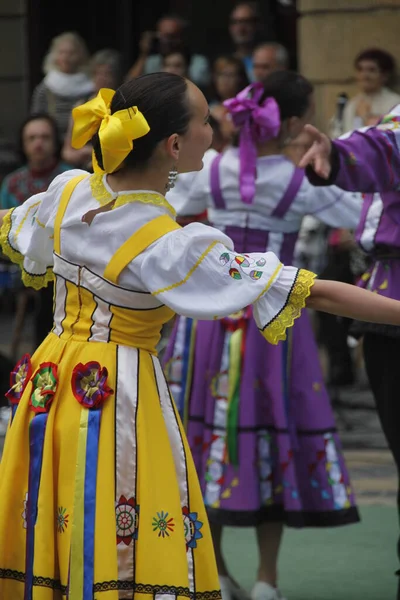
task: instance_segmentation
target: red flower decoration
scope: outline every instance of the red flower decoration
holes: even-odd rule
[[[33,389],[29,402],[31,409],[36,413],[44,413],[48,412],[57,388],[57,365],[51,362],[41,363],[32,379]]]
[[[108,370],[104,367],[102,368],[99,363],[94,361],[84,364],[80,363],[74,368],[71,381],[73,393],[78,402],[88,409],[95,408],[99,408],[110,395],[114,393],[112,389],[107,384]]]
[[[18,404],[29,381],[32,375],[32,368],[31,359],[29,354],[25,354],[17,363],[10,375],[10,388],[5,395],[13,405],[17,405]]]

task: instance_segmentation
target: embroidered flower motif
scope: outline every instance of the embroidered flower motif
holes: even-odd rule
[[[140,508],[133,497],[128,499],[123,494],[116,504],[116,514],[117,536],[117,545],[122,543],[129,547],[132,540],[138,540],[138,530],[139,514]]]
[[[153,527],[153,531],[158,531],[158,537],[169,537],[171,531],[173,534],[175,525],[174,520],[172,517],[168,519],[169,513],[166,513],[163,511],[157,513],[157,517],[154,517],[152,525]]]
[[[384,131],[389,130],[396,130],[400,128],[400,124],[399,119],[398,117],[391,119],[388,121],[383,120],[382,123],[381,123],[377,125],[377,129]]]
[[[393,114],[390,113],[386,115],[381,119],[381,124],[384,124],[394,122],[400,122],[400,116]]]
[[[260,279],[262,276],[263,272],[258,270],[252,270],[249,275],[251,279],[256,280]]]
[[[201,539],[203,535],[200,530],[204,524],[198,520],[198,513],[194,512],[189,512],[188,507],[183,507],[183,520],[185,537],[186,541],[186,545],[187,549],[192,548],[192,549],[197,547],[197,540]]]
[[[10,375],[10,388],[6,394],[6,396],[12,404],[18,404],[27,385],[32,375],[32,368],[31,359],[29,354],[25,354],[17,363]]]
[[[249,267],[250,265],[250,263],[247,257],[245,256],[239,255],[234,258],[235,262],[243,267]]]
[[[57,365],[48,361],[47,363],[42,363],[32,378],[33,388],[29,403],[32,410],[36,413],[45,413],[49,411],[57,386]]]
[[[258,280],[263,276],[263,271],[256,267],[263,267],[266,263],[266,259],[262,257],[256,260],[248,255],[235,254],[227,252],[225,252],[220,255],[219,260],[223,266],[228,265],[229,267],[229,275],[236,280],[240,280],[244,277],[249,277],[253,280]],[[248,269],[252,269],[249,272]]]
[[[220,256],[220,258],[219,259],[222,265],[224,265],[226,264],[230,261],[230,257],[229,253],[225,252]]]
[[[58,506],[57,517],[57,529],[59,533],[64,533],[68,525],[69,519],[69,514],[65,514],[67,509],[60,506],[59,508]]]
[[[114,393],[112,389],[107,384],[108,371],[105,367],[101,367],[98,362],[93,361],[85,364],[80,363],[74,368],[71,381],[73,393],[78,402],[88,409],[95,408],[99,408],[110,395]]]
[[[23,500],[24,509],[21,515],[23,519],[23,526],[26,530],[27,528],[27,513],[28,497],[28,493],[26,493],[24,501]]]

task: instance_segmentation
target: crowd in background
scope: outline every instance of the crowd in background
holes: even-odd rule
[[[3,179],[0,191],[0,209],[19,205],[33,194],[46,190],[53,178],[62,171],[72,168],[92,169],[90,145],[78,150],[71,146],[71,112],[74,107],[95,96],[101,87],[116,89],[122,81],[148,73],[166,71],[188,77],[201,88],[208,101],[215,132],[215,147],[221,150],[232,142],[234,130],[222,102],[237,94],[251,82],[264,80],[271,72],[290,68],[289,53],[283,45],[263,37],[263,25],[257,4],[253,2],[240,2],[232,9],[227,26],[233,46],[225,54],[211,58],[195,52],[188,41],[189,24],[178,15],[165,15],[155,24],[154,31],[144,31],[139,41],[137,58],[126,73],[122,70],[123,57],[113,48],[100,49],[91,57],[84,40],[76,33],[66,32],[54,38],[43,62],[43,78],[33,91],[28,114],[21,126],[17,141],[19,166]],[[394,105],[400,102],[400,96],[391,89],[396,72],[394,58],[383,50],[372,48],[361,52],[354,60],[355,80],[359,91],[351,100],[342,93],[338,98],[337,110],[329,124],[331,136],[335,137],[355,128],[374,124]],[[356,247],[351,232],[342,230],[331,230],[313,217],[305,217],[297,249],[297,262],[323,276],[353,283],[363,270],[367,259]],[[3,301],[2,309],[16,313],[11,346],[12,360],[17,356],[25,317],[29,311],[33,312],[35,324],[33,346],[38,346],[51,327],[52,315],[52,286],[38,292],[24,288],[15,269],[3,258],[1,266]],[[356,377],[353,353],[348,343],[349,323],[327,316],[319,319],[320,344],[329,352],[327,379],[333,387],[354,384]],[[308,138],[303,134],[284,149],[288,157],[297,164],[308,146]]]

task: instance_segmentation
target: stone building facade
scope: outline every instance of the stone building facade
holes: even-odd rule
[[[400,0],[298,0],[298,55],[300,71],[311,80],[315,87],[316,104],[317,108],[316,121],[317,125],[326,130],[331,116],[334,114],[337,94],[345,92],[350,96],[355,94],[353,61],[358,52],[368,47],[379,47],[393,54],[397,62],[400,76]]]

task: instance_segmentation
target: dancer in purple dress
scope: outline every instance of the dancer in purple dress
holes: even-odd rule
[[[248,308],[221,321],[203,322],[179,317],[163,361],[168,381],[186,426],[212,528],[223,598],[243,595],[229,575],[221,550],[222,526],[256,526],[260,555],[258,581],[251,592],[254,600],[276,600],[281,597],[277,588],[277,559],[284,525],[295,527],[317,527],[343,525],[358,522],[358,515],[319,361],[318,352],[308,314],[304,310],[286,339],[278,345],[260,344],[259,333],[251,320],[252,309]],[[279,72],[271,75],[265,85],[254,84],[225,104],[240,132],[239,146],[216,155],[192,181],[186,209],[192,214],[201,213],[208,205],[210,222],[231,238],[242,253],[245,267],[247,253],[271,250],[285,263],[293,261],[293,252],[303,216],[312,213],[333,227],[356,228],[361,212],[362,197],[335,188],[316,190],[304,177],[304,171],[295,167],[282,153],[284,140],[296,137],[313,112],[312,85],[296,73]],[[229,276],[241,279],[241,264],[232,262]],[[283,305],[281,310],[288,323],[296,316]],[[277,330],[277,339],[283,339]]]
[[[377,127],[358,130],[333,142],[310,125],[306,127],[315,140],[312,148],[304,157],[301,164],[307,168],[307,176],[315,186],[335,184],[345,190],[356,190],[364,193],[364,201],[360,223],[356,233],[356,238],[361,248],[371,256],[371,266],[360,279],[359,286],[389,298],[400,299],[400,105],[397,105],[382,121]],[[352,328],[356,333],[363,336],[363,348],[366,370],[375,400],[380,421],[398,470],[400,469],[400,404],[399,400],[400,378],[399,364],[400,354],[400,327],[367,323],[356,323]],[[396,598],[400,600],[400,579]],[[397,551],[400,563],[400,539]]]

